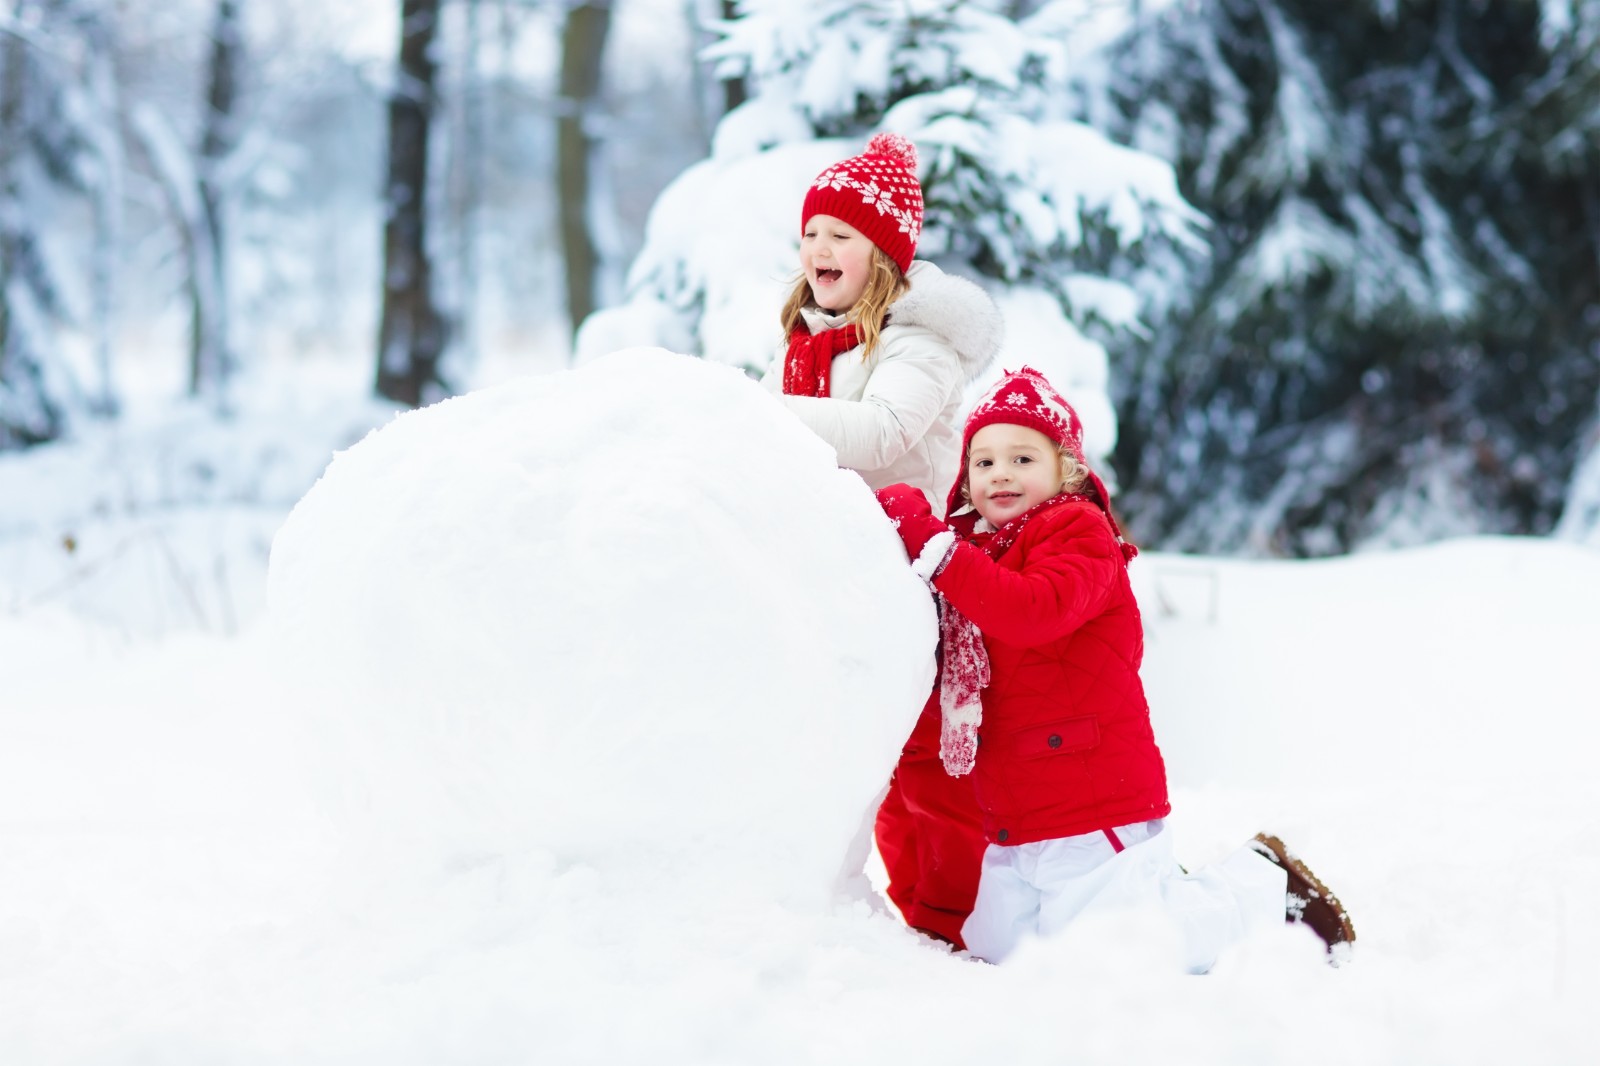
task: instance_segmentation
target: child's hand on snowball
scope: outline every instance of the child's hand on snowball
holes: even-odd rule
[[[877,492],[876,496],[885,513],[893,522],[911,560],[916,560],[929,540],[935,536],[948,530],[948,526],[934,516],[927,498],[916,488],[904,483],[889,486]]]

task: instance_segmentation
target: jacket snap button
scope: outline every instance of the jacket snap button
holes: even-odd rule
[[[1047,743],[1052,748],[1057,748],[1061,746],[1062,740],[1060,736],[1055,734],[1053,734],[1048,737]]]
[[[997,840],[1002,843],[1006,841],[1009,835],[1007,830],[1002,829],[997,832]]]

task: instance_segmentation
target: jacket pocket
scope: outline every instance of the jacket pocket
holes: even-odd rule
[[[1084,751],[1095,747],[1101,742],[1097,715],[1088,715],[1061,719],[1019,731],[1008,739],[1007,747],[1011,749],[1014,757],[1022,759],[1043,759],[1058,755]]]

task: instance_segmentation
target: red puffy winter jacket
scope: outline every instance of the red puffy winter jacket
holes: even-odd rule
[[[974,779],[989,841],[1011,845],[1081,834],[1165,816],[1170,812],[1163,759],[1155,741],[1139,672],[1143,648],[1142,622],[1120,546],[1103,512],[1092,501],[1072,496],[1033,513],[997,561],[973,542],[960,542],[933,584],[983,633],[992,675],[984,694]]]

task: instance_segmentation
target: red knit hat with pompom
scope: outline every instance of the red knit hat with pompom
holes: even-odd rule
[[[917,173],[917,155],[913,143],[899,134],[881,133],[870,139],[863,153],[830,166],[817,177],[808,191],[802,207],[801,231],[815,214],[832,215],[864,234],[905,272],[911,265],[922,225],[924,212],[922,192]]]
[[[1126,560],[1131,560],[1137,553],[1136,547],[1125,539],[1109,505],[1109,493],[1101,479],[1089,467],[1082,448],[1082,425],[1077,413],[1037,370],[1024,366],[1020,371],[1004,373],[1001,379],[975,406],[965,425],[961,456],[961,470],[965,472],[972,437],[984,427],[996,423],[1020,425],[1040,432],[1073,455],[1088,471],[1088,479],[1098,504],[1104,512]],[[946,513],[952,516],[962,503],[959,492],[965,477],[959,476],[948,498]]]
[[[1087,466],[1082,446],[1082,425],[1075,411],[1042,374],[1025,365],[1020,371],[1004,373],[1000,381],[974,406],[964,429],[962,451],[965,456],[973,436],[981,429],[993,423],[1017,424],[1042,432],[1058,445],[1070,451],[1077,460]]]

